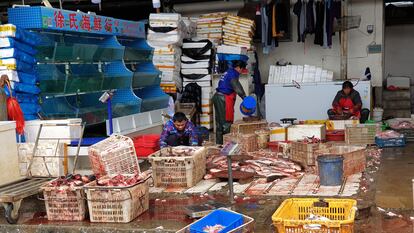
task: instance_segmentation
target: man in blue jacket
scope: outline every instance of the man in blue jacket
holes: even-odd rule
[[[214,95],[212,99],[215,111],[216,131],[216,144],[223,144],[223,134],[229,133],[231,125],[234,120],[234,106],[236,98],[236,92],[243,100],[246,96],[245,92],[239,81],[239,76],[242,72],[242,70],[246,67],[246,63],[238,60],[233,62],[233,67],[228,69],[221,78],[216,89],[216,93]]]

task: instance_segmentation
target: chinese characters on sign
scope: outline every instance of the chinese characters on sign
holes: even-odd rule
[[[74,12],[70,11],[53,9],[53,13],[52,24],[47,26],[50,28],[54,28],[63,30],[67,30],[79,32],[88,32],[104,34],[110,34],[118,36],[126,36],[139,37],[145,34],[144,28],[142,24],[138,22],[123,20],[114,19],[109,17],[100,16]],[[46,12],[51,10],[42,8]]]

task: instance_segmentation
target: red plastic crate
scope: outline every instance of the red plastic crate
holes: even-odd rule
[[[134,138],[133,140],[136,153],[138,157],[146,157],[151,154],[159,150],[160,148],[159,142],[160,138],[160,135],[154,134],[150,134],[146,135],[142,135]]]
[[[326,141],[345,141],[345,130],[327,130],[326,135]]]

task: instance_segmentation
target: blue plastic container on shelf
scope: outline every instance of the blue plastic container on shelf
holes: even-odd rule
[[[337,186],[342,184],[343,178],[343,160],[344,160],[343,156],[339,155],[322,155],[317,158],[320,181],[320,184],[324,186]]]
[[[239,214],[234,213],[223,210],[217,209],[219,210],[215,210],[209,214],[198,221],[194,223],[190,226],[190,233],[204,233],[203,229],[207,226],[213,226],[217,224],[224,226],[224,230],[223,228],[219,233],[225,233],[243,225],[243,216]]]
[[[403,137],[395,138],[383,139],[376,137],[375,136],[375,141],[376,145],[380,148],[395,147],[404,147],[406,144],[406,140],[405,136]]]

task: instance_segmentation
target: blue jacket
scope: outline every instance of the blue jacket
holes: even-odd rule
[[[218,84],[218,86],[216,90],[217,91],[224,94],[230,94],[234,92],[235,92],[231,84],[231,80],[235,78],[238,78],[240,74],[235,70],[235,69],[231,68],[227,70],[221,78]]]

